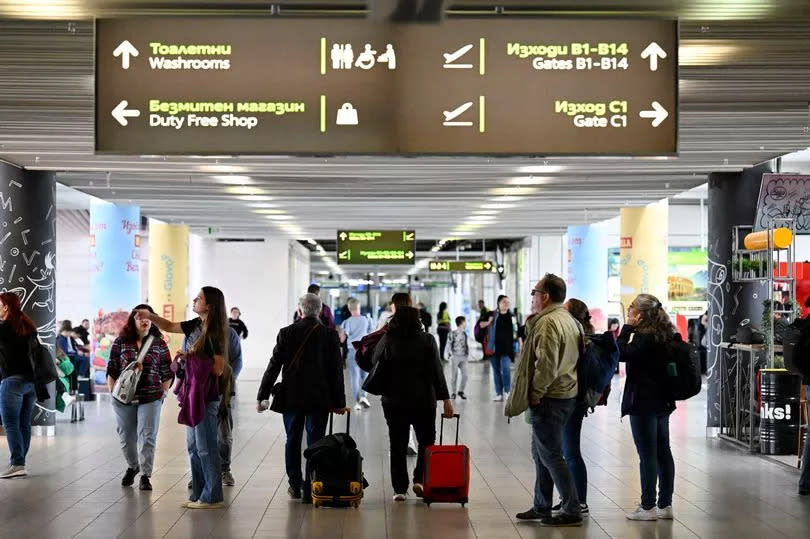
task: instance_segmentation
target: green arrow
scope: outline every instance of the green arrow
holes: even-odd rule
[[[351,251],[350,249],[339,253],[339,258],[342,260],[351,260]]]
[[[405,231],[403,231],[403,241],[413,241],[415,237],[415,233],[409,233]]]
[[[413,259],[414,255],[412,251],[407,251],[405,254],[406,258],[411,259]]]

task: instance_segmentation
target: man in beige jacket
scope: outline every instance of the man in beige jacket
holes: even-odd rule
[[[506,407],[506,415],[512,417],[529,409],[532,427],[532,455],[536,465],[536,478],[533,508],[516,516],[522,520],[541,520],[541,526],[582,526],[581,510],[574,481],[563,457],[562,446],[563,427],[574,410],[578,393],[577,368],[582,342],[582,332],[578,323],[563,306],[566,295],[566,283],[556,275],[547,274],[532,290],[532,307],[537,314],[527,324],[527,337],[517,369],[512,393]],[[562,498],[561,511],[554,517],[551,512],[553,491],[555,484]]]

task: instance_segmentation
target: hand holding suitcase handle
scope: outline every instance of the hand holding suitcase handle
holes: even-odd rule
[[[451,417],[457,419],[457,427],[456,432],[455,445],[459,445],[459,440],[460,418],[460,414],[455,414]],[[443,425],[446,418],[443,414],[440,421],[440,434],[439,445],[443,445]]]

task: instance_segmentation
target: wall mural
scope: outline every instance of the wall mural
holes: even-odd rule
[[[773,219],[780,218],[793,218],[796,222],[796,233],[801,234],[810,234],[810,176],[802,175],[763,174],[756,213],[755,229],[762,230],[767,228]]]

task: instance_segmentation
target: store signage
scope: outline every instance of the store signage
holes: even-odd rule
[[[677,22],[670,20],[631,19],[544,18],[448,20],[438,25],[383,25],[363,20],[321,19],[173,18],[100,19],[96,24],[96,151],[135,154],[625,154],[645,155],[672,154],[677,152],[678,56]]]
[[[497,272],[495,264],[490,261],[485,261],[429,261],[428,271],[439,272]]]
[[[357,264],[373,264],[377,265],[388,264],[413,264],[416,253],[415,231],[409,230],[344,231],[340,229],[337,233],[337,246],[338,264],[342,265]]]

